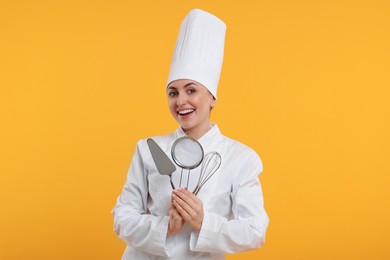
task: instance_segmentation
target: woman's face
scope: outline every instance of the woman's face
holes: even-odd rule
[[[189,130],[191,136],[196,139],[200,138],[204,134],[210,129],[210,111],[212,107],[214,107],[216,101],[208,90],[201,84],[195,81],[184,79],[180,80],[177,80],[170,83],[167,88],[168,102],[171,114],[179,124],[180,124],[184,131],[188,132]]]

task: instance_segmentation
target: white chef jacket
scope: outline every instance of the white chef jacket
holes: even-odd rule
[[[255,151],[243,144],[222,135],[217,125],[212,124],[212,128],[198,140],[206,153],[215,151],[221,154],[222,164],[218,170],[205,184],[197,195],[203,201],[204,217],[200,231],[193,231],[186,223],[177,235],[167,237],[167,232],[169,220],[168,209],[172,191],[168,176],[159,174],[156,167],[145,139],[139,141],[128,173],[127,180],[112,212],[114,217],[114,229],[117,235],[126,242],[127,246],[123,256],[122,260],[139,259],[225,259],[224,253],[233,253],[259,248],[264,242],[269,219],[264,209],[262,190],[258,177],[263,170],[261,160]],[[171,147],[176,139],[185,135],[180,126],[175,132],[168,135],[152,137],[171,159]],[[201,166],[189,172],[189,191],[193,190],[198,182]],[[181,168],[177,166],[177,170],[173,173],[172,178],[175,188],[179,186]],[[184,170],[182,186],[186,186],[188,170]]]

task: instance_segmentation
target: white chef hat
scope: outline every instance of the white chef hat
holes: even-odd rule
[[[212,94],[216,99],[218,85],[221,71],[223,58],[226,27],[225,23],[215,16],[200,9],[193,9],[184,19],[181,24],[172,59],[167,85],[175,80],[182,79],[188,79],[196,81],[205,86]]]

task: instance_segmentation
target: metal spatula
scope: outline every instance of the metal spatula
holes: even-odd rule
[[[172,189],[176,189],[172,182],[172,173],[176,171],[176,167],[165,153],[158,145],[153,139],[149,138],[148,140],[147,138],[147,143],[151,152],[152,157],[159,173],[162,175],[166,175],[170,177],[170,181],[172,188]]]

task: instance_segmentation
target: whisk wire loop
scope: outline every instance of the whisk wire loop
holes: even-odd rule
[[[211,152],[207,154],[206,154],[204,158],[201,166],[201,170],[198,182],[193,192],[196,196],[200,190],[205,183],[215,174],[219,168],[221,164],[222,160],[221,155],[217,152]]]

